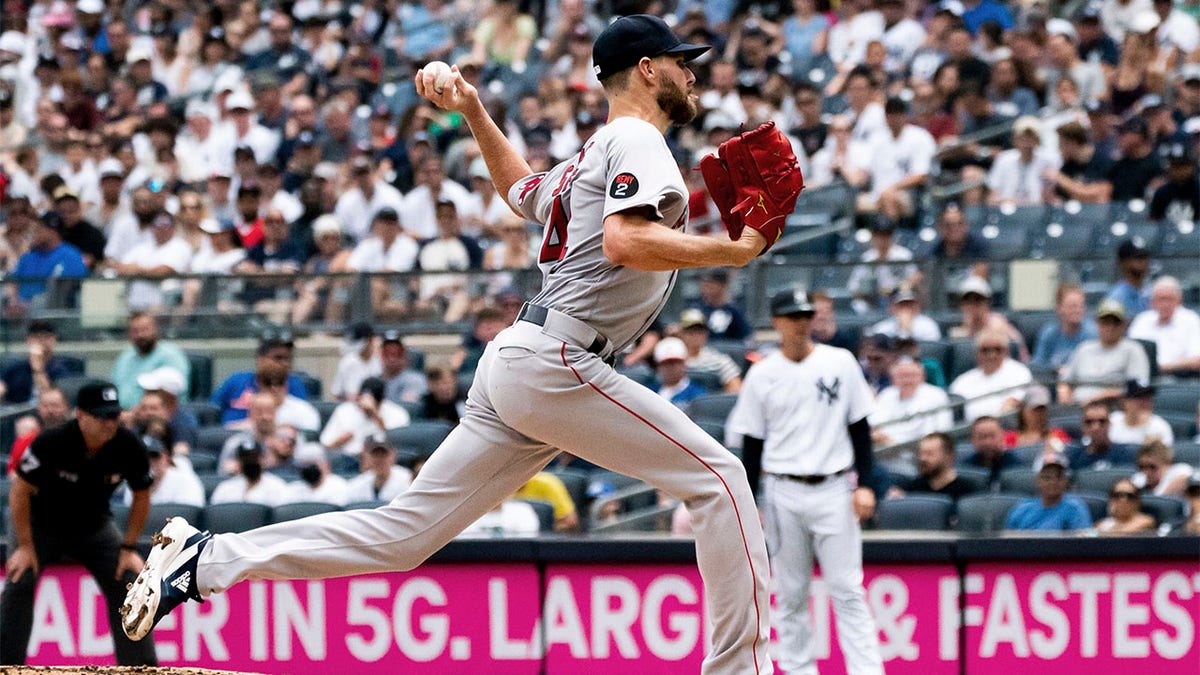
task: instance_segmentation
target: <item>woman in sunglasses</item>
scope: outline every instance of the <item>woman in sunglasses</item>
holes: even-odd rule
[[[1140,511],[1141,498],[1138,490],[1130,479],[1119,479],[1111,486],[1108,497],[1108,516],[1096,523],[1097,532],[1102,535],[1114,535],[1129,534],[1154,531],[1155,523],[1153,517]]]

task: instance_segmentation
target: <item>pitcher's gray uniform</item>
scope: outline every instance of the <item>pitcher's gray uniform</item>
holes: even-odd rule
[[[816,343],[808,356],[798,363],[775,351],[750,368],[727,424],[733,432],[762,440],[762,467],[765,491],[761,501],[776,593],[775,625],[780,642],[775,658],[786,675],[816,675],[809,601],[815,554],[833,604],[839,641],[850,675],[883,673],[875,625],[867,607],[863,585],[861,531],[852,504],[854,454],[847,426],[866,418],[872,408],[872,393],[853,354],[843,349]]]
[[[659,130],[648,122],[622,116],[598,131],[577,156],[544,174],[535,174],[515,183],[508,197],[530,218],[547,224],[540,254],[545,286],[517,320],[487,347],[470,390],[465,417],[421,471],[409,489],[382,509],[332,513],[243,533],[215,535],[199,555],[197,578],[201,594],[221,591],[244,579],[321,578],[414,568],[542,469],[562,449],[605,467],[645,480],[688,503],[696,533],[698,563],[705,582],[712,637],[705,673],[770,674],[772,667],[766,653],[768,630],[767,556],[752,496],[739,461],[667,401],[616,372],[604,361],[648,328],[669,295],[675,272],[644,272],[611,264],[602,250],[603,219],[632,207],[654,208],[664,225],[680,229],[686,220],[687,189]]]

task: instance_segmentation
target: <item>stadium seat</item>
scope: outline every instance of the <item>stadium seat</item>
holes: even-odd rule
[[[545,533],[554,531],[554,512],[553,505],[549,502],[543,500],[525,499],[519,499],[519,501],[530,505],[538,516],[539,526],[539,531]]]
[[[1027,497],[1019,495],[1003,494],[987,494],[985,495],[973,495],[961,498],[957,504],[958,530],[963,532],[978,533],[988,533],[1000,531],[1004,529],[1008,512]]]
[[[352,502],[345,505],[342,510],[347,511],[367,509],[374,509],[384,505],[387,502],[379,501],[361,501],[357,502]]]
[[[1149,251],[1151,255],[1156,255],[1160,251],[1161,232],[1163,228],[1160,224],[1151,222],[1143,215],[1138,217],[1122,219],[1118,218],[1111,221],[1102,221],[1097,229],[1093,246],[1093,250],[1100,251],[1115,251],[1124,240],[1132,239],[1140,244]]]
[[[694,383],[702,387],[707,391],[712,392],[719,392],[723,390],[723,385],[720,374],[715,370],[705,369],[687,368],[687,377]]]
[[[1014,455],[1020,462],[1024,466],[1032,467],[1037,459],[1045,453],[1046,449],[1042,442],[1033,444],[1011,448],[1008,452]]]
[[[710,420],[695,420],[696,424],[703,430],[720,443],[724,443],[725,432],[723,423]]]
[[[348,478],[358,475],[361,465],[360,458],[355,455],[350,455],[337,451],[327,451],[326,456],[330,469],[335,474]]]
[[[1154,517],[1158,525],[1173,525],[1184,519],[1186,513],[1187,503],[1180,499],[1173,497],[1166,497],[1150,495],[1143,495],[1141,501],[1141,511]]]
[[[1194,259],[1200,256],[1200,229],[1194,222],[1189,221],[1163,226],[1161,250],[1171,255]]]
[[[199,475],[216,473],[219,456],[213,453],[193,451],[186,457],[191,464],[194,472]]]
[[[202,520],[202,507],[184,504],[166,503],[162,504],[152,504],[141,535],[141,539],[147,539],[160,530],[170,517],[182,517],[194,526]]]
[[[591,482],[605,482],[611,485],[618,490],[627,487],[641,483],[639,479],[616,472],[605,469],[590,471],[588,475]]]
[[[221,411],[219,406],[206,400],[191,400],[193,401],[183,402],[179,404],[180,409],[189,411],[196,416],[199,427],[220,425]]]
[[[316,409],[320,416],[320,427],[323,429],[328,422],[334,411],[343,401],[315,400],[310,402]]]
[[[321,400],[323,392],[323,385],[320,379],[315,376],[303,371],[294,371],[290,374],[300,379],[307,393],[307,400],[311,402]]]
[[[413,420],[408,426],[387,430],[387,439],[397,450],[406,449],[415,451],[422,456],[426,456],[432,453],[450,433],[452,427],[446,422],[439,420]]]
[[[842,217],[852,216],[854,212],[856,190],[844,182],[836,182],[825,186],[805,190],[796,205],[795,214],[827,214],[832,221]]]
[[[949,530],[950,516],[954,508],[953,500],[949,496],[929,494],[914,494],[901,498],[884,500],[877,505],[875,520],[876,529],[885,530]]]
[[[1195,416],[1197,412],[1197,406],[1200,402],[1200,386],[1196,383],[1170,384],[1160,386],[1154,396],[1154,409],[1158,414],[1171,413],[1180,413]]]
[[[1154,341],[1145,339],[1133,338],[1137,343],[1141,344],[1146,353],[1150,369],[1150,382],[1156,380],[1159,375],[1159,368],[1157,358],[1157,346]]]
[[[1031,229],[1040,225],[1040,214],[1035,222],[1028,222],[1018,218],[1011,218],[1005,223],[998,225],[986,225],[980,231],[981,238],[988,243],[988,258],[994,260],[1010,260],[1024,257],[1028,254]],[[1025,214],[1032,218],[1034,214]]]
[[[229,477],[215,472],[213,473],[197,474],[205,491],[205,496],[206,504],[210,499],[217,485]]]
[[[299,502],[295,503],[285,504],[274,507],[271,512],[271,523],[277,523],[295,520],[323,513],[327,513],[342,510],[338,505],[321,502]]]
[[[560,469],[547,471],[561,480],[581,516],[585,513],[588,500],[588,488],[591,478],[587,473],[570,469]]]
[[[1093,524],[1107,515],[1107,510],[1108,500],[1106,495],[1093,492],[1073,492],[1072,494],[1081,500],[1088,508],[1091,520]]]
[[[188,361],[190,370],[188,387],[189,397],[192,401],[201,401],[206,400],[211,396],[213,380],[213,356],[208,353],[189,350],[185,350],[184,354]]]
[[[1197,432],[1196,425],[1196,414],[1194,410],[1193,413],[1163,412],[1158,415],[1163,418],[1171,427],[1175,438],[1194,438]]]
[[[745,342],[738,340],[710,340],[708,346],[716,351],[728,356],[736,363],[743,374],[745,373],[749,365],[746,354],[747,352]]]
[[[1081,470],[1075,473],[1073,481],[1076,489],[1082,492],[1095,492],[1104,494],[1108,493],[1113,483],[1120,479],[1128,479],[1135,471],[1134,467],[1114,468]]]
[[[711,394],[695,398],[686,409],[687,414],[694,420],[701,421],[714,421],[724,424],[737,399],[737,394]]]
[[[241,502],[234,503],[210,504],[204,509],[203,520],[203,528],[215,534],[232,532],[237,533],[264,526],[271,522],[272,507],[260,504]]]
[[[991,473],[989,469],[971,466],[956,468],[956,472],[959,478],[970,485],[972,493],[987,492],[990,488],[990,481]]]
[[[643,364],[638,364],[633,366],[628,366],[618,365],[617,372],[644,386],[651,386],[656,380],[656,374],[654,370],[648,366]]]
[[[1000,474],[1000,488],[1002,492],[1015,494],[1030,495],[1039,495],[1036,483],[1037,472],[1030,468],[1013,468],[1004,470]]]
[[[1095,226],[1087,223],[1080,223],[1065,225],[1058,222],[1050,222],[1043,230],[1033,235],[1030,248],[1030,256],[1034,258],[1047,258],[1052,259],[1082,257],[1089,252],[1094,236]]]
[[[1192,442],[1176,441],[1174,448],[1174,461],[1178,463],[1183,463],[1191,465],[1194,467],[1200,467],[1200,444]]]
[[[197,445],[196,450],[219,455],[227,440],[238,433],[239,431],[226,428],[222,426],[202,426],[197,431]]]
[[[397,403],[408,412],[411,420],[416,420],[423,419],[424,415],[424,404],[420,401],[401,401]]]

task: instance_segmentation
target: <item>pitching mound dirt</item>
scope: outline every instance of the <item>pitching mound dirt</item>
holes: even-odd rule
[[[231,670],[204,670],[197,668],[146,668],[135,665],[131,667],[122,667],[122,665],[58,665],[58,667],[31,667],[31,665],[0,665],[0,675],[257,675],[253,673],[235,673]]]

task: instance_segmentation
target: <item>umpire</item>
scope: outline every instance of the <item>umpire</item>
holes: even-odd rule
[[[126,637],[118,611],[124,599],[126,583],[133,580],[144,564],[135,546],[149,512],[151,478],[145,447],[132,431],[119,426],[121,410],[115,385],[94,380],[79,389],[75,419],[42,432],[23,455],[9,493],[14,535],[8,543],[7,581],[0,599],[0,665],[24,665],[33,622],[34,598],[38,577],[44,566],[66,556],[84,565],[95,579],[104,595],[118,665],[157,665],[153,640],[132,641]],[[110,496],[124,479],[134,495],[125,534],[119,533],[109,509]]]

